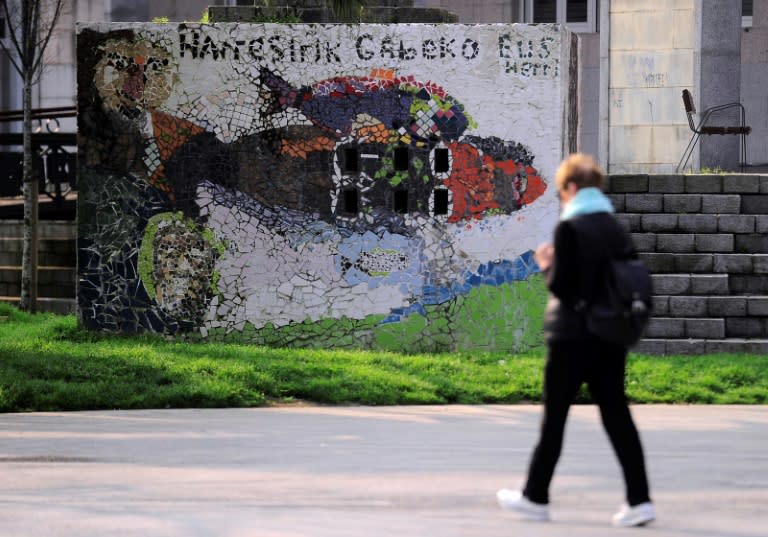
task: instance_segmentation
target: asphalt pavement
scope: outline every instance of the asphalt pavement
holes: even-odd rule
[[[495,491],[500,487],[520,487],[536,435],[541,408],[535,405],[506,406],[334,407],[297,406],[254,409],[209,409],[0,414],[0,536],[285,537],[475,537],[593,537],[631,535],[662,537],[768,537],[768,406],[635,406],[632,410],[645,447],[653,500],[657,507],[657,522],[645,528],[615,529],[609,519],[623,499],[623,484],[617,463],[593,406],[572,407],[563,453],[551,490],[552,523],[522,523],[496,506]]]

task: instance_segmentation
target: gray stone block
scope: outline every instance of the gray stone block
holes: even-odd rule
[[[685,180],[683,175],[648,175],[648,191],[652,193],[685,193]]]
[[[704,254],[674,254],[675,260],[675,272],[693,273],[712,272],[713,266],[713,254],[709,253]]]
[[[625,212],[648,213],[661,212],[663,205],[663,194],[625,194]]]
[[[760,185],[759,176],[751,175],[725,175],[722,180],[722,191],[725,193],[760,193]]]
[[[611,175],[608,179],[608,186],[607,191],[614,193],[644,193],[648,191],[648,175]]]
[[[681,295],[689,293],[691,289],[691,276],[683,274],[673,274],[663,275],[652,274],[652,283],[653,293],[657,295]]]
[[[768,274],[768,254],[752,254],[753,270],[753,274]]]
[[[718,221],[717,216],[705,214],[680,214],[678,217],[678,227],[680,232],[701,233],[714,233],[718,231]]]
[[[707,339],[680,339],[678,340],[668,340],[666,347],[666,355],[699,355],[705,353]]]
[[[666,340],[662,339],[641,339],[635,346],[631,348],[631,352],[639,354],[645,354],[659,356],[664,355],[666,350]]]
[[[718,193],[722,192],[722,177],[718,175],[685,175],[685,192],[690,193]]]
[[[768,215],[757,215],[755,218],[755,231],[758,233],[768,233]]]
[[[709,317],[732,317],[745,316],[747,312],[747,301],[746,297],[707,297],[707,308]]]
[[[685,328],[686,336],[692,338],[720,339],[725,337],[725,319],[685,319]]]
[[[738,253],[768,253],[768,235],[758,234],[740,234],[734,236],[734,251]]]
[[[670,297],[665,295],[661,296],[657,295],[652,297],[652,311],[654,315],[661,316],[669,316],[669,307]]]
[[[734,235],[730,234],[695,234],[695,250],[698,252],[734,252]]]
[[[705,349],[707,354],[728,353],[748,353],[748,340],[741,338],[728,338],[730,339],[712,340],[707,340],[706,342]]]
[[[641,218],[641,224],[643,232],[672,232],[676,231],[678,220],[678,214],[644,214]]]
[[[645,330],[644,336],[648,338],[677,338],[684,337],[685,331],[685,323],[683,319],[669,318],[651,318]]]
[[[610,194],[605,194],[610,200],[616,212],[625,212],[625,194]]]
[[[764,355],[768,354],[768,340],[764,339],[754,339],[747,341],[745,352],[752,354],[760,354]]]
[[[656,236],[656,251],[660,252],[683,253],[691,253],[695,252],[695,234],[660,234]]]
[[[730,287],[733,294],[767,295],[768,295],[768,276],[764,275],[744,275],[736,274],[730,276],[729,279]]]
[[[702,197],[702,201],[701,212],[708,214],[734,214],[745,213],[748,211],[742,211],[742,200],[740,195],[732,195],[710,195]]]
[[[669,296],[669,317],[705,317],[707,314],[707,301],[705,297],[693,296]]]
[[[753,267],[752,256],[749,254],[713,254],[713,272],[718,273],[736,273],[747,274],[752,273]]]
[[[729,284],[729,276],[724,274],[722,275],[696,274],[690,276],[691,282],[691,294],[698,295],[726,295],[730,293]]]
[[[702,196],[697,194],[663,194],[663,206],[664,212],[673,214],[686,213],[700,213],[702,206]]]
[[[718,231],[722,233],[755,233],[756,224],[756,217],[753,215],[746,215],[726,214],[717,217],[717,221]]]
[[[622,224],[627,231],[632,232],[640,232],[642,229],[641,223],[641,219],[642,215],[634,213],[618,213],[614,216],[616,216],[617,220]]]
[[[675,255],[667,253],[641,253],[637,256],[643,261],[644,261],[648,268],[653,273],[668,273],[675,272]]]
[[[656,250],[657,240],[657,235],[653,233],[631,233],[631,237],[635,245],[638,252],[653,252]]]
[[[768,176],[762,175],[759,176],[760,192],[762,194],[768,194]]]
[[[761,319],[752,317],[730,317],[725,319],[725,330],[727,337],[760,337],[765,335],[764,324]]]
[[[746,297],[747,307],[747,314],[750,316],[768,316],[768,297]]]
[[[741,212],[744,214],[768,214],[768,195],[743,195],[741,202]]]

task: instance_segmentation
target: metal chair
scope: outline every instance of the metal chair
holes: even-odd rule
[[[690,128],[694,133],[686,148],[676,169],[677,173],[684,168],[693,153],[696,143],[702,135],[723,135],[732,134],[741,136],[741,151],[740,168],[742,172],[746,163],[746,137],[751,131],[751,127],[745,125],[745,109],[741,103],[735,102],[708,108],[701,113],[699,122],[696,126],[693,117],[696,113],[691,93],[687,89],[683,89],[682,94],[684,105]],[[732,108],[739,108],[741,120],[739,126],[712,126],[706,125],[713,113]]]

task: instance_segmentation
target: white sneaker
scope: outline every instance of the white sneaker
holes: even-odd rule
[[[623,504],[620,509],[612,518],[613,525],[619,527],[627,527],[642,526],[655,520],[655,509],[652,502],[647,502],[630,507],[626,504]]]
[[[535,503],[523,496],[521,492],[507,489],[500,489],[497,493],[497,499],[499,506],[503,509],[516,513],[526,520],[535,521],[547,521],[550,519],[548,505]]]

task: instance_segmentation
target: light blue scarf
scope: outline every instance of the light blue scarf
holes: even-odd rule
[[[614,209],[611,202],[599,188],[595,187],[587,187],[578,190],[575,196],[564,206],[560,216],[561,221],[566,220],[581,215],[602,212],[614,213]]]

